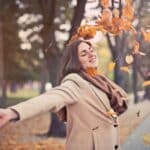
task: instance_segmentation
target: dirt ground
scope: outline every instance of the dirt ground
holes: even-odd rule
[[[51,150],[64,150],[65,140],[66,139],[58,138],[51,138],[53,137],[47,138],[41,138],[35,135],[39,134],[43,134],[47,132],[50,122],[50,117],[49,112],[45,114],[41,115],[25,121],[14,123],[12,123],[0,130],[0,150]],[[119,120],[120,122],[120,137],[121,143],[123,143],[127,137],[135,128],[146,116],[150,114],[150,101],[143,101],[138,104],[134,105],[131,104],[127,112],[122,115]]]

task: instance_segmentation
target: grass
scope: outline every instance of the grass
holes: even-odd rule
[[[12,93],[8,91],[7,94],[8,98],[7,99],[6,105],[8,106],[13,105],[26,100],[33,97],[37,96],[39,93],[37,90],[29,89],[21,89],[17,90],[17,92],[13,93]]]

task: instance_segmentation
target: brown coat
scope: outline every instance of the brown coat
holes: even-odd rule
[[[41,113],[49,111],[57,112],[65,106],[67,107],[67,133],[66,150],[114,150],[115,145],[119,145],[118,134],[118,127],[114,126],[114,123],[111,117],[108,116],[104,107],[99,100],[92,90],[92,87],[99,96],[103,101],[108,108],[110,108],[109,101],[105,93],[101,91],[97,88],[87,81],[81,78],[78,74],[73,73],[68,75],[64,78],[63,83],[59,86],[54,88],[43,94],[39,96],[11,107],[12,108],[19,112],[20,116],[20,120],[23,120]]]

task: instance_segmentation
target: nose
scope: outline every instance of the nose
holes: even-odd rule
[[[88,54],[89,59],[90,58],[95,56],[95,54],[93,52],[89,51]]]

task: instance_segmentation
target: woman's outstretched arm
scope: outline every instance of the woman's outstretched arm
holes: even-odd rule
[[[68,80],[64,82],[64,83],[57,87],[53,88],[47,92],[41,95],[30,99],[26,101],[10,107],[6,109],[0,109],[0,127],[4,126],[6,124],[10,121],[13,120],[17,120],[17,118],[20,120],[24,120],[32,117],[39,114],[49,111],[57,112],[58,111],[62,108],[67,105],[76,103],[78,99],[78,95],[80,95],[80,90],[78,86],[73,82],[70,80]]]

